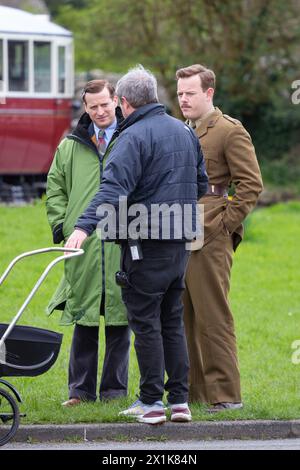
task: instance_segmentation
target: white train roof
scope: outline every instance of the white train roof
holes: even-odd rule
[[[72,37],[72,33],[66,29],[51,22],[47,15],[36,15],[17,9],[4,6],[0,6],[0,33],[11,34],[29,35],[62,36]]]

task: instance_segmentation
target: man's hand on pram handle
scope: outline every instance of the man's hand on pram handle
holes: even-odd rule
[[[87,233],[83,230],[79,229],[75,229],[71,235],[68,239],[65,245],[66,248],[81,248],[82,245],[86,238],[88,237]],[[69,252],[65,252],[65,255],[71,254]]]

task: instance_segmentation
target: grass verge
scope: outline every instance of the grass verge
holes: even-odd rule
[[[212,416],[206,416],[203,405],[192,405],[193,420],[248,419],[300,419],[299,399],[300,395],[300,362],[292,343],[300,339],[300,252],[299,248],[300,228],[300,202],[291,202],[255,211],[247,222],[246,238],[235,255],[232,276],[231,301],[236,323],[244,405],[244,409],[239,411],[228,411]],[[118,412],[132,402],[138,389],[139,374],[134,351],[132,347],[129,382],[130,386],[128,398],[109,403],[85,404],[74,409],[63,409],[60,404],[68,397],[67,384],[68,360],[73,328],[58,326],[58,312],[49,318],[45,314],[45,308],[61,276],[63,265],[54,268],[24,313],[20,323],[62,332],[64,336],[62,348],[56,364],[45,374],[34,378],[8,378],[20,392],[24,401],[20,411],[27,413],[27,417],[22,420],[23,424],[38,423],[116,422],[127,419],[118,417]],[[0,206],[1,225],[0,230],[0,269],[1,273],[15,256],[22,252],[52,245],[51,234],[47,224],[44,203],[40,202],[33,205],[17,208]],[[1,322],[6,323],[11,320],[46,265],[55,257],[51,254],[38,256],[21,261],[0,288]],[[103,359],[103,324],[101,324],[100,339],[100,367]]]

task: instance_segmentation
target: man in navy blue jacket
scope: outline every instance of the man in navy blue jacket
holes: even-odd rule
[[[74,231],[65,246],[79,249],[87,236],[100,226],[101,236],[109,240],[118,239],[121,244],[121,271],[117,280],[122,286],[122,297],[127,309],[129,324],[135,334],[135,347],[141,376],[139,400],[120,414],[135,417],[140,423],[159,424],[166,421],[165,409],[162,400],[165,389],[168,393],[168,401],[171,411],[171,420],[177,422],[191,421],[191,414],[187,403],[189,365],[183,321],[182,293],[184,288],[184,276],[189,254],[185,242],[190,241],[197,235],[197,200],[207,191],[207,176],[198,139],[192,130],[182,122],[166,114],[163,106],[158,103],[156,78],[150,72],[138,65],[119,80],[116,90],[125,119],[119,130],[119,136],[111,150],[103,176],[101,188],[77,223]],[[164,385],[164,372],[167,371],[168,379]],[[126,213],[124,219],[124,201],[126,201]],[[138,213],[138,220],[131,217]],[[114,228],[107,231],[107,225]]]

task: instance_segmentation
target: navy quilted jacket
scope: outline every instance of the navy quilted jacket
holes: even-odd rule
[[[129,224],[136,207],[134,204],[143,204],[150,214],[150,209],[154,208],[154,213],[159,205],[165,204],[169,207],[175,205],[188,213],[192,213],[193,229],[195,224],[197,200],[206,193],[208,179],[205,169],[203,157],[198,139],[193,130],[179,120],[167,115],[162,104],[148,104],[139,108],[124,120],[119,130],[119,135],[109,155],[104,171],[100,189],[84,213],[77,221],[76,227],[85,230],[89,235],[95,230],[100,219],[104,220],[104,214],[102,210],[96,214],[97,208],[104,204],[110,204],[116,209],[117,217],[117,231],[116,236],[111,238],[124,238],[123,227],[121,236],[118,224],[119,218],[125,221],[118,210],[120,197],[127,198],[129,213],[127,220]],[[147,219],[147,228],[141,234],[141,238],[162,239],[162,226],[154,227],[153,216],[149,215]],[[177,233],[171,228],[170,239],[189,240],[193,238],[187,233]],[[183,224],[178,210],[172,220],[177,226]]]

